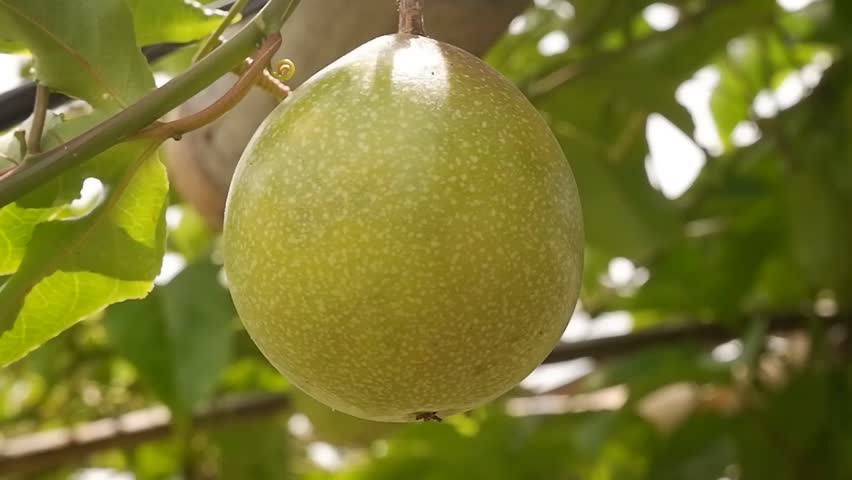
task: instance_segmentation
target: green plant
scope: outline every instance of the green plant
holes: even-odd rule
[[[213,32],[227,28],[227,1],[139,0],[0,0],[0,70],[36,81],[1,93],[0,97],[0,317],[13,328],[0,333],[0,479],[87,479],[94,467],[141,479],[473,479],[615,478],[620,479],[848,479],[852,473],[851,263],[848,207],[852,201],[852,102],[852,3],[845,0],[674,0],[666,2],[623,0],[430,0],[426,20],[431,35],[483,56],[483,60],[512,81],[544,116],[571,164],[582,202],[586,240],[581,305],[568,335],[533,378],[487,406],[445,421],[412,423],[364,447],[338,451],[309,437],[288,438],[286,415],[305,407],[241,328],[222,282],[220,239],[192,209],[192,198],[169,185],[158,159],[138,157],[169,134],[158,117],[225,72],[245,70],[238,65],[264,42],[289,3],[273,0],[262,17],[253,17],[265,1],[248,0],[240,22],[251,26],[219,47]],[[295,60],[299,72],[291,86],[365,40],[388,32],[397,14],[392,0],[307,0],[284,28],[282,54]],[[177,143],[207,160],[216,149],[192,149],[210,134],[214,146],[242,147],[231,133],[251,129],[241,112],[251,101]],[[207,171],[166,150],[155,149],[175,180]],[[215,105],[195,126],[225,111],[239,90],[217,103],[215,94],[195,100]],[[693,158],[698,164],[674,194],[667,185]],[[183,77],[154,93],[151,74]],[[85,178],[86,192],[97,191],[98,179],[104,190],[73,203]],[[58,110],[56,92],[69,94],[76,102]],[[272,107],[286,90],[275,87],[276,96],[255,92]],[[152,286],[163,256],[164,273]],[[198,55],[201,44],[217,48]],[[231,82],[220,80],[219,96]]]

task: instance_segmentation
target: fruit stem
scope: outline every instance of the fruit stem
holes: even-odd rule
[[[423,16],[423,6],[424,0],[399,0],[399,22],[398,29],[399,33],[418,35],[422,36],[425,35]]]

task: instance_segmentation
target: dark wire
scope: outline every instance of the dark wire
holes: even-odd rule
[[[35,97],[36,87],[34,82],[30,81],[0,94],[0,131],[11,128],[27,119],[32,114]],[[150,64],[180,48],[196,42],[187,43],[171,43],[157,44],[143,47],[142,52]],[[250,0],[241,13],[244,18],[249,17],[261,10],[268,0]],[[67,103],[73,99],[59,93],[51,93],[48,102],[49,108],[55,108]],[[218,9],[227,10],[235,1],[229,1]]]

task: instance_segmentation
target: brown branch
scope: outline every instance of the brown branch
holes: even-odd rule
[[[87,455],[101,450],[117,448],[130,448],[146,442],[168,437],[172,432],[171,418],[166,407],[154,407],[131,412],[122,416],[93,421],[71,429],[56,429],[4,439],[0,447],[0,473],[42,471],[56,466],[80,461]],[[290,405],[289,399],[283,395],[264,394],[223,399],[199,413],[193,426],[203,429],[277,414]]]
[[[702,344],[715,345],[740,337],[741,332],[722,324],[704,324],[687,323],[679,325],[665,325],[643,329],[627,334],[586,340],[558,345],[547,358],[544,363],[552,363],[588,357],[600,360],[623,355],[665,344],[693,342]],[[782,333],[802,329],[808,325],[809,317],[797,314],[781,314],[770,317],[768,331],[775,333]],[[828,326],[837,325],[852,326],[852,311],[821,320]],[[745,320],[739,325],[747,325],[749,320]]]
[[[75,462],[92,453],[110,448],[130,448],[146,442],[167,437],[172,431],[171,419],[165,407],[156,407],[128,413],[119,417],[99,420],[71,429],[59,429],[7,438],[0,445],[0,473],[45,470],[56,466]],[[589,357],[599,360],[607,359],[666,344],[690,342],[712,346],[739,337],[736,330],[717,324],[684,324],[654,327],[623,335],[559,344],[546,359],[544,363],[553,363]],[[202,429],[278,414],[291,404],[285,395],[266,394],[225,398],[198,413],[194,425]],[[771,332],[797,331],[807,326],[812,319],[798,314],[786,314],[772,317],[768,327]],[[826,325],[852,325],[852,312],[822,319]]]
[[[398,29],[399,33],[423,36],[425,33],[423,17],[423,4],[425,0],[399,0],[399,20]]]

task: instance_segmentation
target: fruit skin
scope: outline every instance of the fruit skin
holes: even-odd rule
[[[583,228],[577,188],[562,150],[538,112],[509,81],[473,56],[457,48],[423,37],[398,34],[375,38],[322,70],[273,111],[254,135],[238,165],[227,201],[224,234],[225,268],[234,301],[246,329],[272,364],[301,389],[336,410],[371,420],[405,422],[434,412],[440,417],[472,409],[508,391],[544,360],[567,325],[580,289],[583,254]]]

